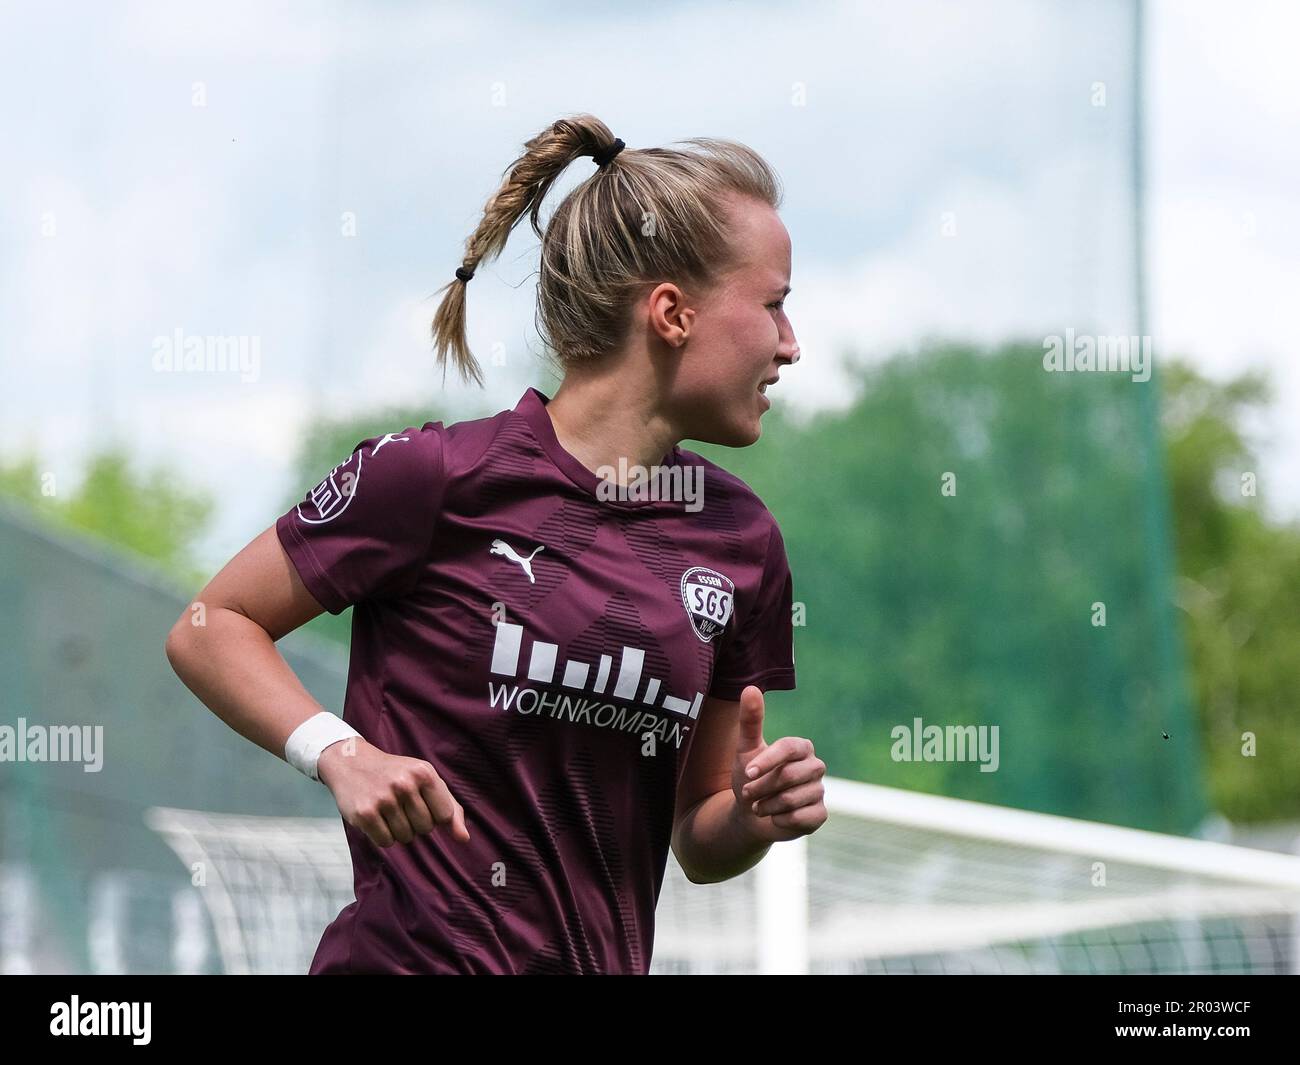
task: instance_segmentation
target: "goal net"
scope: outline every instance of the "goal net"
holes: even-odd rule
[[[324,929],[354,897],[351,861],[342,825],[337,818],[283,817],[232,815],[154,806],[146,811],[145,822],[162,836],[188,869],[205,906],[224,971],[228,974],[306,973]]]
[[[811,837],[775,845],[753,870],[720,884],[691,885],[671,855],[659,904],[652,973],[1031,973],[1040,974],[1223,973],[1294,973],[1300,970],[1300,857],[827,778],[828,822]],[[338,819],[254,817],[154,808],[147,817],[197,879],[226,973],[305,973],[325,926],[353,899],[350,858]]]

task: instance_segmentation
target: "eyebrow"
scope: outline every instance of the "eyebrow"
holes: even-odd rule
[[[788,295],[791,291],[791,287],[787,285],[784,289],[779,295],[783,298]]]

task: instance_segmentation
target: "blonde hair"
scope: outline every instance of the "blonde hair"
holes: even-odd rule
[[[539,335],[563,368],[591,362],[617,347],[626,336],[629,308],[643,289],[668,280],[707,289],[735,259],[727,233],[729,196],[750,197],[778,209],[783,195],[778,177],[757,152],[741,143],[713,138],[693,138],[679,142],[689,148],[625,149],[572,190],[553,213],[543,233],[539,225],[540,203],[562,171],[577,158],[597,156],[614,148],[615,137],[602,121],[586,113],[558,120],[529,141],[485,206],[482,220],[467,241],[462,267],[468,271],[503,251],[511,231],[527,211],[541,244],[537,313]],[[484,384],[480,369],[466,342],[465,293],[468,282],[457,278],[447,285],[431,325],[437,359],[445,372],[449,352],[463,377]]]

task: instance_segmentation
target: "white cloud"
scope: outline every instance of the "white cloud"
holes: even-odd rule
[[[1300,161],[1300,67],[1294,61],[1294,43],[1300,36],[1300,9],[1289,3],[1220,4],[1161,2],[1154,9],[1158,32],[1153,39],[1151,108],[1152,163],[1151,230],[1152,312],[1154,331],[1165,350],[1183,354],[1208,375],[1220,380],[1254,367],[1268,371],[1275,385],[1274,409],[1262,425],[1263,471],[1260,481],[1261,500],[1276,517],[1300,517],[1300,484],[1294,476],[1294,455],[1300,452],[1300,370],[1296,369],[1290,325],[1300,290]]]
[[[1129,304],[1126,136],[1122,4],[1076,9],[1018,0],[1002,4],[844,5],[670,5],[653,18],[631,9],[424,6],[136,4],[93,12],[72,28],[57,8],[20,12],[0,50],[0,104],[17,166],[0,175],[7,395],[0,395],[0,446],[34,435],[70,456],[121,424],[152,453],[172,452],[204,483],[224,483],[225,461],[238,460],[257,484],[222,521],[224,530],[256,530],[287,471],[286,441],[320,406],[360,408],[427,397],[431,419],[512,406],[538,367],[533,319],[535,236],[521,224],[502,260],[484,265],[469,291],[469,338],[491,384],[485,393],[435,369],[428,332],[434,291],[450,279],[485,200],[522,142],[559,114],[592,109],[634,147],[708,133],[750,141],[783,175],[795,260],[791,314],[805,354],[772,398],[804,411],[843,401],[842,352],[877,359],[934,333],[994,342],[1011,332],[1125,319]],[[1156,336],[1218,374],[1261,363],[1278,374],[1280,443],[1271,454],[1272,486],[1300,437],[1300,372],[1290,369],[1284,320],[1300,275],[1298,68],[1290,59],[1298,17],[1288,5],[1156,4],[1151,11],[1151,300]],[[258,384],[151,372],[150,340],[179,326],[188,333],[259,336],[264,365]],[[357,211],[361,233],[350,241],[337,233],[340,212]],[[1090,107],[1091,84],[1107,82],[1108,107]],[[58,238],[40,236],[45,211],[58,217]],[[207,107],[191,107],[192,82],[207,86]],[[790,105],[795,82],[807,86],[807,107]],[[954,213],[957,236],[941,235],[943,212]]]

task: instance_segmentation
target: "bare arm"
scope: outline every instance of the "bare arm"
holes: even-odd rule
[[[286,741],[297,727],[324,709],[305,689],[274,643],[324,611],[303,584],[272,526],[249,543],[206,585],[173,626],[165,642],[165,652],[177,676],[209,709],[239,734],[284,760]],[[330,744],[321,754],[316,767],[321,781],[332,793],[345,820],[366,832],[381,847],[407,842],[441,824],[451,825],[453,837],[468,843],[463,810],[429,762],[385,753],[362,739]]]
[[[690,881],[699,884],[714,883],[740,875],[760,862],[770,848],[771,841],[762,839],[755,827],[755,818],[747,816],[737,800],[733,788],[734,763],[740,735],[740,702],[707,696],[698,719],[697,731],[678,788],[671,845],[679,864]]]
[[[763,858],[772,843],[795,839],[817,830],[827,819],[822,781],[827,765],[816,756],[812,742],[803,737],[783,737],[769,745],[763,739],[764,697],[759,686],[746,685],[739,702],[708,697],[700,716],[697,731],[678,789],[671,846],[684,872],[693,883],[709,883],[728,879],[749,870]]]
[[[288,736],[303,722],[324,708],[307,692],[274,643],[324,611],[306,589],[271,527],[248,544],[206,585],[173,626],[164,644],[168,659],[180,679],[216,715],[239,734],[282,759]]]

